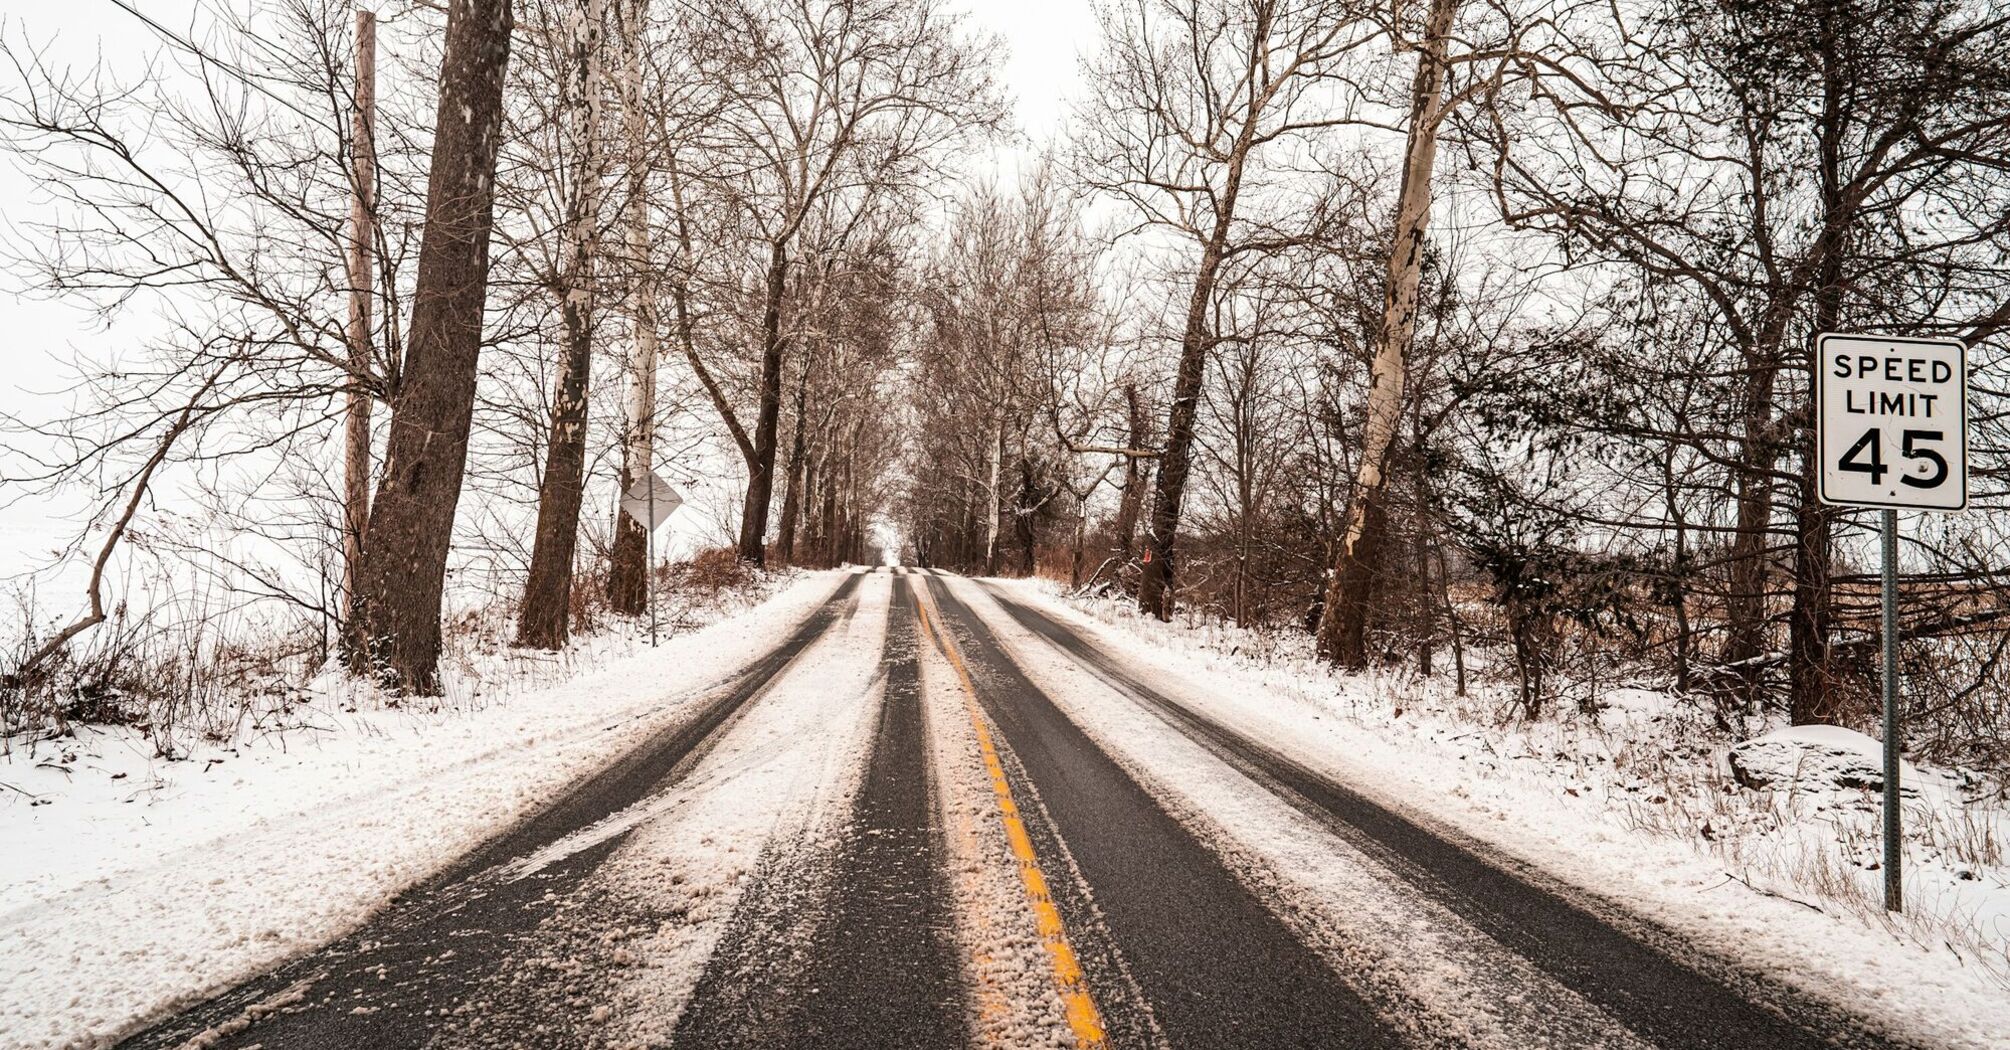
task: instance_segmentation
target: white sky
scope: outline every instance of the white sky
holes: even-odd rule
[[[1068,103],[1077,93],[1081,83],[1078,58],[1093,45],[1097,28],[1088,0],[966,0],[972,22],[1000,36],[1009,51],[999,78],[1013,99],[1018,122],[1035,149],[1053,138],[1064,124]],[[1011,156],[1001,157],[1001,168],[1009,168]]]

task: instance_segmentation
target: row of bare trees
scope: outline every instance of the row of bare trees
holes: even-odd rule
[[[1007,184],[963,160],[1006,131],[993,44],[935,3],[892,0],[473,0],[400,6],[359,22],[337,0],[285,0],[246,18],[213,11],[200,40],[160,27],[160,63],[141,72],[63,67],[16,30],[3,120],[12,157],[49,187],[48,217],[11,240],[13,270],[41,290],[156,319],[158,332],[83,366],[73,413],[12,423],[20,485],[94,483],[102,523],[92,608],[108,554],[168,479],[259,549],[216,553],[239,583],[337,624],[349,660],[413,691],[437,689],[441,614],[457,582],[483,577],[514,593],[520,645],[563,646],[587,596],[629,615],[647,605],[646,535],[611,511],[615,495],[670,463],[735,484],[720,536],[746,563],[858,561],[895,537],[918,561],[988,572],[1049,572],[1084,587],[1118,588],[1161,618],[1183,603],[1251,625],[1296,624],[1342,667],[1401,661],[1466,677],[1471,645],[1497,642],[1528,711],[1616,667],[1710,700],[1727,723],[1776,707],[1800,721],[1850,721],[1866,696],[1877,627],[1866,614],[1862,525],[1812,495],[1808,350],[1820,330],[1959,335],[1974,346],[1976,507],[2002,502],[1996,342],[2009,319],[2010,11],[1994,0],[1657,0],[1624,6],[1556,0],[1103,0],[1074,119],[1047,155]],[[1984,511],[1918,523],[1907,551],[1914,658],[1968,725],[2003,722],[1975,706],[2002,684],[2005,537]]]
[[[936,4],[882,0],[456,0],[355,14],[340,0],[287,0],[241,15],[206,6],[186,33],[131,12],[160,42],[155,64],[141,71],[68,64],[21,24],[4,41],[13,76],[0,117],[11,157],[54,198],[9,244],[13,272],[36,292],[85,301],[136,328],[165,317],[165,330],[103,355],[80,354],[74,412],[9,419],[20,463],[9,485],[65,493],[91,482],[102,499],[90,604],[102,621],[106,565],[142,504],[164,501],[247,539],[244,550],[201,552],[248,599],[281,601],[321,618],[347,664],[405,692],[439,691],[443,614],[477,578],[514,586],[517,645],[561,648],[584,601],[634,615],[648,603],[647,535],[634,520],[596,512],[655,471],[700,484],[739,473],[744,497],[732,521],[740,559],[826,563],[866,557],[899,443],[896,372],[925,242],[915,231],[958,153],[1003,129],[993,44]],[[81,620],[13,670],[21,685],[88,625]]]
[[[1909,525],[1907,627],[1919,673],[1940,682],[1930,706],[2001,725],[1980,697],[2001,690],[2007,539],[1989,512],[2002,501],[1996,343],[2010,314],[2010,219],[1999,205],[2010,171],[2010,11],[1999,4],[1906,0],[1669,0],[1618,6],[1547,0],[1436,0],[1368,6],[1315,0],[1110,0],[1055,179],[1089,207],[1097,293],[1067,325],[1044,323],[1055,301],[1020,289],[1000,308],[960,292],[934,314],[920,367],[912,541],[919,553],[965,567],[1046,572],[1129,592],[1148,615],[1169,616],[1174,599],[1247,623],[1300,623],[1325,657],[1348,668],[1411,658],[1427,673],[1447,647],[1463,680],[1468,643],[1483,633],[1503,645],[1529,711],[1599,668],[1628,667],[1715,702],[1726,721],[1777,708],[1801,722],[1862,719],[1875,665],[1864,522],[1814,498],[1809,372],[1814,334],[1830,329],[1960,337],[1971,343],[1975,511]],[[1046,254],[1029,205],[978,196],[955,220],[959,264],[1006,288]],[[999,536],[1023,525],[1015,564],[999,555]],[[1044,367],[1087,348],[1095,366]]]

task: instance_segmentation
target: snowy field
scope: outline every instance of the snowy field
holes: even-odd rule
[[[2000,847],[2010,836],[2010,815],[2001,802],[1974,801],[1970,778],[1954,770],[1909,770],[1919,790],[1906,806],[1908,914],[1892,918],[1874,905],[1880,882],[1876,795],[1861,788],[1832,788],[1814,774],[1756,791],[1736,784],[1724,748],[1698,728],[1699,719],[1665,694],[1616,689],[1596,718],[1554,715],[1527,726],[1501,716],[1507,699],[1484,688],[1458,699],[1447,682],[1397,674],[1337,678],[1311,657],[1309,639],[1258,637],[1231,627],[1143,619],[1127,604],[1060,597],[1047,581],[1007,581],[994,585],[1094,635],[1174,693],[1275,750],[1576,890],[1642,916],[1719,957],[1739,959],[1831,1002],[1881,1018],[1893,1028],[1949,1047],[2004,1047],[2010,1031],[2010,871]],[[1186,739],[1159,730],[1128,701],[1049,657],[1037,663],[1053,691],[1140,775],[1172,796],[1204,835],[1237,849],[1338,932],[1425,918],[1384,888],[1338,885],[1340,865],[1324,863],[1294,813],[1251,797],[1253,787],[1224,765],[1217,776],[1172,778],[1165,771],[1207,767]],[[1391,962],[1407,979],[1454,980],[1430,960],[1470,951],[1451,923],[1419,942],[1416,956]],[[956,583],[1006,638],[1033,644],[969,582]],[[1507,1014],[1470,1018],[1476,1030],[1510,1034],[1531,1020]]]

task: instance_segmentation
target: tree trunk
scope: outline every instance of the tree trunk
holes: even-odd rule
[[[1341,666],[1358,669],[1366,664],[1366,627],[1383,529],[1370,524],[1387,517],[1384,506],[1389,454],[1396,437],[1402,409],[1406,362],[1417,314],[1439,120],[1442,109],[1445,54],[1457,0],[1432,0],[1415,78],[1406,155],[1389,258],[1385,304],[1372,365],[1362,451],[1345,524],[1342,529],[1317,636],[1319,654]]]
[[[437,694],[441,599],[453,524],[463,479],[487,291],[495,164],[502,115],[501,98],[513,25],[510,0],[453,0],[448,12],[424,230],[417,271],[407,356],[392,412],[385,463],[368,525],[353,617],[344,638],[351,668],[369,667],[397,689]]]
[[[765,542],[773,485],[781,397],[783,342],[781,334],[781,312],[789,261],[786,241],[776,241],[772,246],[766,280],[762,325],[762,355],[759,404],[739,546],[739,558],[756,565],[765,564]]]
[[[1079,589],[1082,585],[1082,579],[1085,566],[1086,547],[1087,515],[1085,510],[1078,514],[1071,552],[1070,591]]]
[[[1125,457],[1125,479],[1114,524],[1116,552],[1121,562],[1128,562],[1134,553],[1137,527],[1142,508],[1148,474],[1145,462],[1140,456]],[[1125,384],[1128,436],[1128,448],[1141,451],[1147,438],[1145,430],[1147,421],[1135,382]]]
[[[1037,556],[1035,522],[1035,509],[1041,502],[1041,494],[1037,485],[1032,464],[1023,457],[1020,462],[1021,484],[1014,515],[1015,532],[1020,542],[1023,562],[1023,575],[1030,577],[1035,574]]]
[[[778,559],[784,565],[791,564],[794,558],[798,520],[800,516],[802,495],[800,491],[806,450],[806,391],[810,362],[807,358],[795,394],[795,426],[790,455],[787,462],[784,498],[776,545]]]
[[[582,10],[574,41],[577,76],[572,103],[576,147],[573,198],[564,237],[566,258],[559,285],[565,339],[558,361],[547,453],[540,488],[539,511],[516,641],[517,645],[556,650],[568,641],[571,591],[584,484],[589,387],[592,361],[594,277],[599,188],[599,61],[601,0],[579,0]]]
[[[986,498],[986,537],[984,557],[984,574],[996,577],[999,571],[998,552],[998,539],[1002,509],[1002,498],[1000,490],[1000,475],[1005,439],[1003,419],[996,423],[989,451]]]
[[[1164,447],[1158,467],[1138,596],[1140,611],[1163,620],[1169,619],[1173,610],[1174,548],[1189,469],[1193,428],[1210,346],[1207,328],[1207,310],[1227,239],[1234,189],[1239,188],[1240,165],[1233,169],[1230,193],[1225,195],[1224,212],[1219,216],[1214,234],[1204,248],[1189,300]]]
[[[1811,382],[1796,441],[1802,454],[1796,519],[1795,578],[1789,629],[1790,716],[1793,724],[1836,723],[1842,714],[1834,686],[1830,655],[1830,633],[1833,616],[1831,581],[1831,538],[1833,511],[1819,500],[1817,490],[1820,465],[1815,453],[1813,387]],[[1851,220],[1843,194],[1842,158],[1848,118],[1841,71],[1837,67],[1843,60],[1832,8],[1821,7],[1824,111],[1820,129],[1819,160],[1823,228],[1817,249],[1821,254],[1815,301],[1814,334],[1835,329],[1841,324],[1847,238]],[[1812,334],[1808,344],[1810,376],[1816,366]]]
[[[656,279],[650,265],[650,237],[646,188],[646,121],[642,100],[643,83],[639,52],[642,41],[642,14],[647,0],[630,0],[625,6],[622,101],[628,162],[626,230],[630,287],[629,312],[635,340],[628,370],[629,378],[620,482],[623,494],[648,477],[653,468],[658,342],[656,327],[658,312]],[[647,610],[648,536],[643,526],[617,509],[614,541],[607,585],[610,606],[618,613],[638,616]]]
[[[369,512],[371,472],[371,423],[375,394],[363,386],[363,378],[372,373],[371,329],[374,282],[375,192],[374,120],[375,104],[375,15],[360,8],[355,14],[356,80],[353,119],[353,187],[347,279],[349,283],[347,340],[351,364],[350,388],[347,395],[344,444],[343,623],[352,620]]]
[[[1772,349],[1769,343],[1751,351],[1747,359],[1750,375],[1746,392],[1737,497],[1737,519],[1727,567],[1726,633],[1720,659],[1739,680],[1740,699],[1749,707],[1757,703],[1761,676],[1758,661],[1764,650],[1766,581],[1773,492],[1772,396],[1776,371]]]
[[[1418,673],[1428,678],[1434,670],[1437,601],[1432,591],[1430,551],[1434,540],[1427,511],[1428,491],[1423,471],[1419,465],[1413,472],[1415,505],[1413,512],[1412,545],[1412,592],[1414,596],[1415,623],[1414,627]],[[1420,464],[1424,454],[1420,441],[1413,458]]]
[[[826,567],[834,566],[838,558],[837,517],[838,512],[837,495],[837,466],[834,461],[835,454],[834,450],[825,454],[821,475],[822,493],[822,508],[819,517],[819,537],[818,548],[822,564]]]

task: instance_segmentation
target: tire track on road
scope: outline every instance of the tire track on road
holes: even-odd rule
[[[525,877],[507,877],[513,864],[642,801],[687,773],[727,726],[855,603],[860,574],[845,578],[782,642],[709,692],[688,717],[664,729],[553,803],[399,897],[352,933],[133,1034],[116,1045],[123,1050],[260,1046],[261,1050],[421,1047],[448,1018],[465,1013],[484,985],[495,983],[509,944],[534,931],[625,836],[625,831],[550,862]]]
[[[1116,658],[1069,627],[991,585],[983,589],[1013,621],[1293,806],[1373,856],[1390,870],[1645,1039],[1678,1050],[1739,1050],[1756,1047],[1803,1050],[1832,1047],[1885,1047],[1897,1045],[1855,1019],[1750,974],[1727,979],[1687,964],[1556,891],[1514,872],[1274,750],[1250,740],[1146,682]]]
[[[931,790],[921,701],[917,630],[912,591],[905,576],[895,576],[881,663],[884,685],[873,743],[841,844],[823,876],[812,879],[785,869],[769,872],[748,890],[729,936],[719,944],[676,1031],[678,1047],[816,1048],[823,1050],[918,1050],[968,1045],[963,982],[941,856],[941,831]],[[789,958],[763,963],[781,944]]]
[[[1037,851],[1048,871],[1075,873],[1080,880],[1057,878],[1051,886],[1107,1025],[1110,1045],[1197,1048],[1349,1047],[1362,1050],[1403,1045],[1367,1002],[1294,935],[1201,843],[1059,710],[1007,655],[987,626],[936,578],[928,577],[928,591],[970,664],[983,707],[1011,755],[1006,768]],[[1130,982],[1144,1001],[1134,1003]]]

